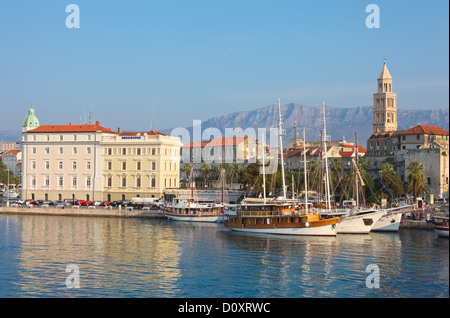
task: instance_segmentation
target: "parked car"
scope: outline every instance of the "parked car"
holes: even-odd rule
[[[68,205],[71,205],[65,202],[60,200],[57,200],[53,202],[53,205],[58,208],[59,206],[59,208],[62,207],[62,208]]]
[[[438,204],[444,204],[448,203],[447,199],[443,198],[437,198],[439,199],[435,199],[435,203]]]
[[[80,204],[82,206],[89,206],[93,205],[93,202],[91,201],[85,201]]]

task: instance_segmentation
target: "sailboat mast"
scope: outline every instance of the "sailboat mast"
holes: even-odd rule
[[[323,116],[324,124],[323,135],[323,139],[325,158],[326,181],[326,189],[325,187],[326,193],[326,203],[328,208],[332,207],[331,206],[330,201],[330,195],[329,176],[328,166],[327,153],[327,146],[326,141],[327,137],[326,128],[326,121],[325,110],[325,106],[324,102],[322,106],[323,110]]]
[[[305,128],[303,128],[303,143],[304,167],[304,174],[305,192],[305,210],[307,214],[308,212],[308,200],[307,181],[307,172],[306,153]]]
[[[262,160],[263,178],[263,194],[264,204],[266,204],[266,191],[265,174],[265,146],[264,135],[262,135]]]
[[[282,117],[281,112],[280,99],[278,99],[279,117],[279,139],[281,158],[281,168],[282,176],[283,194],[283,198],[286,199],[286,189],[285,180],[284,163],[282,141],[282,137],[284,134],[282,127]]]

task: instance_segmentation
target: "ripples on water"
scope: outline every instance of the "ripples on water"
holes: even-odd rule
[[[368,235],[340,235],[336,237],[301,237],[245,234],[230,231],[217,224],[196,224],[159,220],[38,216],[0,216],[0,297],[247,297],[449,297],[449,252],[448,239],[439,238],[431,231],[402,230],[398,233],[372,233]],[[80,270],[80,288],[66,288],[66,265],[76,264]],[[366,266],[376,264],[380,270],[380,288],[366,288]]]

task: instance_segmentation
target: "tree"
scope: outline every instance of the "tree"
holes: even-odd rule
[[[423,165],[420,161],[411,161],[405,170],[408,172],[408,181],[409,191],[412,191],[414,199],[416,199],[417,195],[422,193],[429,194],[429,187],[425,183],[425,175],[424,173],[425,169]]]
[[[386,162],[382,164],[380,180],[382,184],[379,185],[380,192],[384,190],[383,184],[393,196],[400,197],[403,192],[403,183],[400,178],[396,175],[396,172],[394,167],[391,163],[387,162]]]
[[[193,167],[191,163],[184,163],[182,170],[186,175],[186,178],[190,181],[191,181],[190,178],[191,180],[190,176],[192,172]]]
[[[200,173],[201,179],[202,181],[206,181],[208,178],[209,173],[210,175],[210,169],[211,171],[210,165],[207,163],[203,163],[200,169]]]

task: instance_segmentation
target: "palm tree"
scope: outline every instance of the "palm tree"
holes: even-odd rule
[[[207,163],[203,163],[200,169],[200,173],[202,181],[206,181],[210,172],[210,165]]]
[[[186,178],[190,181],[191,181],[190,178],[191,180],[190,176],[192,172],[193,167],[192,163],[184,163],[182,170],[186,175]]]
[[[227,176],[232,183],[235,182],[239,181],[241,175],[242,169],[242,164],[240,163],[235,162],[234,164],[233,162],[229,168]]]
[[[410,189],[413,193],[414,200],[419,193],[429,193],[429,189],[425,182],[425,178],[424,171],[425,169],[423,165],[420,161],[411,161],[405,170],[408,172],[408,182]]]
[[[400,178],[396,175],[396,172],[394,167],[391,163],[387,162],[386,162],[382,164],[381,173],[381,180],[380,180],[392,195],[396,196],[400,196],[402,194],[403,190],[403,183]]]

